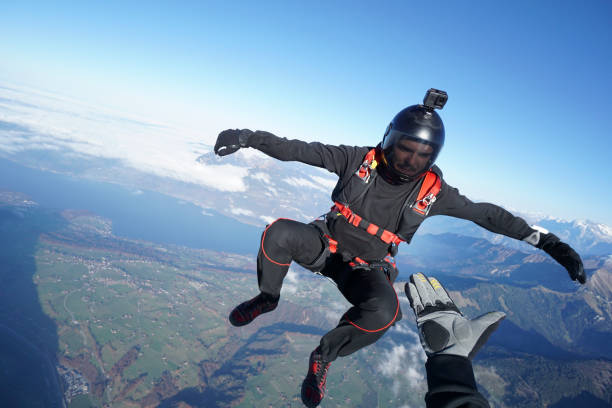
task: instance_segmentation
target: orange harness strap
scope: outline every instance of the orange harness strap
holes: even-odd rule
[[[376,225],[364,219],[360,216],[356,214],[348,207],[337,201],[331,209],[346,218],[349,223],[356,227],[363,229],[370,234],[380,238],[384,243],[397,245],[404,241],[395,234]]]
[[[436,200],[437,195],[441,188],[441,182],[440,177],[432,171],[428,171],[425,175],[425,177],[418,194],[416,201],[411,207],[414,211],[423,216],[427,215],[432,205]]]
[[[331,210],[344,217],[351,225],[364,230],[368,233],[377,237],[387,244],[392,246],[391,252],[392,257],[396,254],[398,245],[405,240],[390,231],[384,229],[375,224],[370,222],[352,211],[348,205],[335,201],[334,205]],[[430,170],[425,173],[424,178],[415,201],[410,207],[418,214],[425,217],[429,212],[441,188],[441,178],[434,172]],[[371,149],[366,155],[363,162],[356,172],[356,175],[366,183],[370,181],[371,173],[377,166],[377,149]],[[333,241],[333,254],[337,247],[337,242]],[[360,264],[362,260],[356,258]],[[325,237],[329,239],[332,237]]]

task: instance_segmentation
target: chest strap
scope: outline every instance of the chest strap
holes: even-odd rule
[[[387,244],[391,244],[398,245],[404,241],[395,234],[376,225],[364,219],[360,216],[352,211],[349,207],[339,202],[335,202],[335,204],[332,208],[333,211],[347,219],[348,222],[354,226],[362,229],[372,235],[377,237]]]
[[[354,226],[364,230],[368,233],[377,237],[387,244],[397,247],[403,240],[398,236],[390,231],[384,229],[375,224],[370,222],[352,211],[349,206],[336,201],[331,210],[344,217],[348,222]],[[411,207],[414,211],[423,216],[427,215],[439,192],[441,187],[441,181],[437,174],[432,171],[428,171],[425,176],[416,199]]]

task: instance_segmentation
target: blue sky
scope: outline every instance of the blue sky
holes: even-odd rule
[[[450,101],[441,113],[446,126],[447,142],[438,160],[448,182],[475,199],[491,201],[517,210],[538,212],[569,219],[584,218],[612,225],[611,141],[612,85],[612,2],[603,0],[582,2],[557,1],[469,2],[451,1],[429,2],[406,1],[234,2],[231,7],[219,2],[44,2],[12,1],[3,3],[0,21],[0,81],[19,82],[180,126],[211,145],[220,129],[242,127],[268,130],[287,137],[336,143],[376,145],[390,119],[402,108],[421,101],[426,89],[434,87],[448,91]]]

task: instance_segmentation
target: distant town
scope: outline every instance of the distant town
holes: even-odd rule
[[[79,395],[89,393],[89,384],[85,378],[76,370],[62,365],[58,365],[57,370],[62,380],[62,385],[64,389],[64,398],[66,403],[70,404],[73,398]]]

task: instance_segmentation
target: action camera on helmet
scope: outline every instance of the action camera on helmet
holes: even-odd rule
[[[424,98],[423,103],[424,106],[431,109],[431,110],[436,109],[442,109],[447,101],[448,100],[448,96],[446,92],[432,88],[430,88],[427,92]]]

